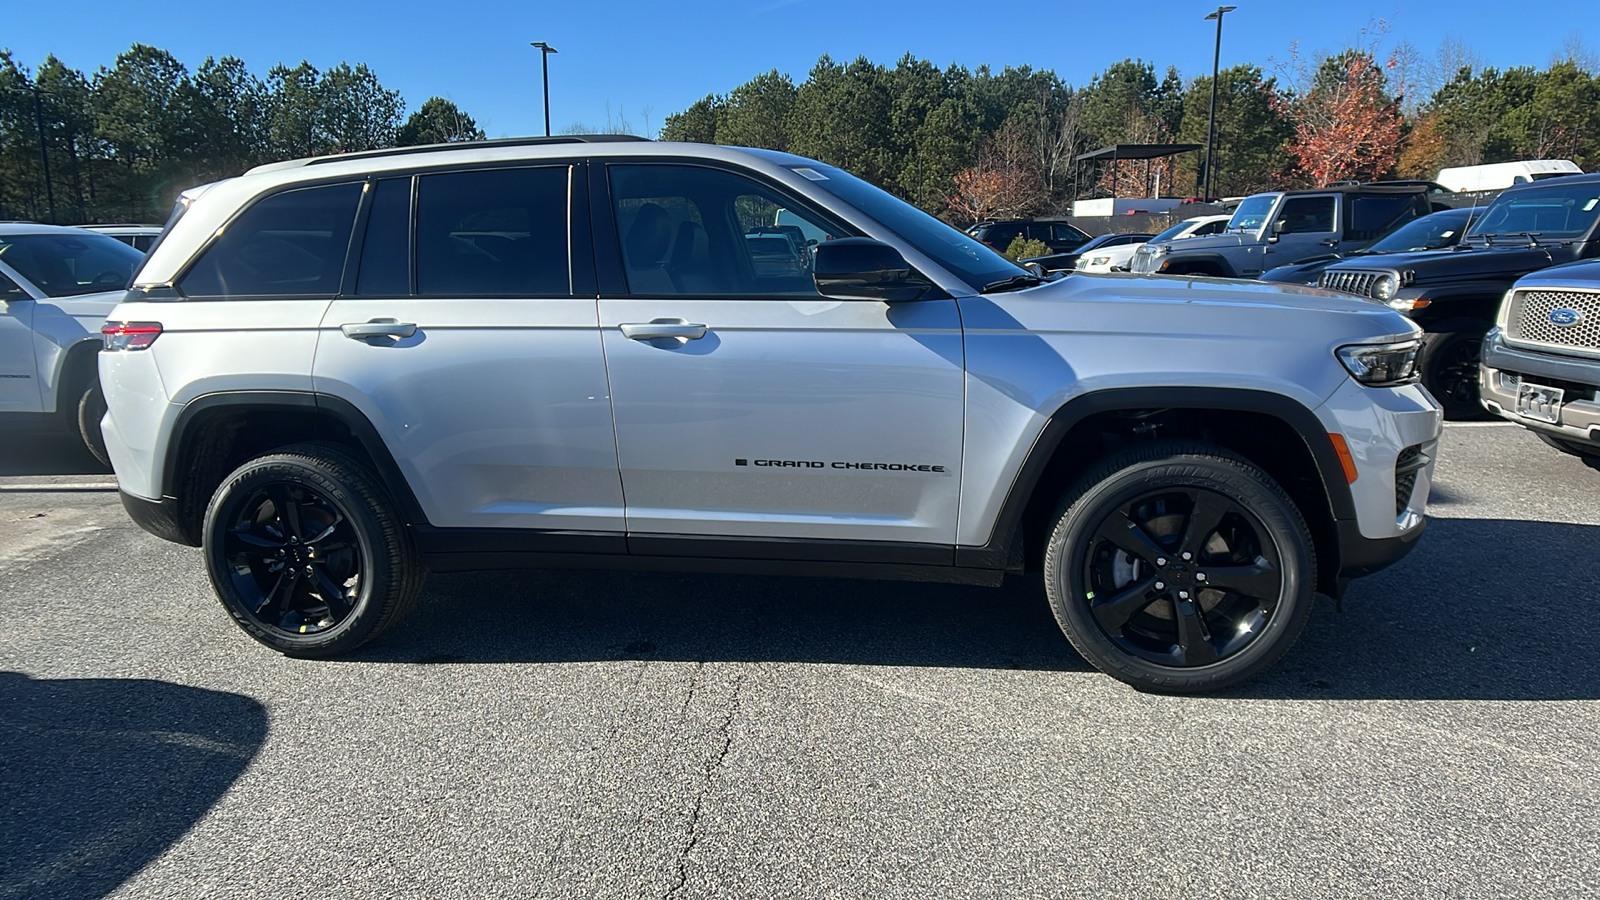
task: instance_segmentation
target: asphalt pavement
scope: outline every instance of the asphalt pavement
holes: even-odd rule
[[[1300,644],[1268,675],[1222,696],[1175,698],[1140,694],[1087,667],[1057,630],[1035,581],[1014,580],[1002,589],[850,581],[555,571],[432,576],[418,613],[348,660],[287,660],[254,643],[229,622],[208,588],[197,551],[151,538],[126,520],[109,475],[66,439],[0,437],[0,899],[70,897],[1262,897],[1579,897],[1600,895],[1600,504],[1600,475],[1509,424],[1447,426],[1427,536],[1411,558],[1352,587],[1341,613],[1324,599]]]

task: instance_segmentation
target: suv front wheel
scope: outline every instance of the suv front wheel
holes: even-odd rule
[[[1315,562],[1310,535],[1299,512],[1279,485],[1254,465],[1220,448],[1185,442],[1159,442],[1129,449],[1100,463],[1075,486],[1062,503],[1046,550],[1046,592],[1059,625],[1077,650],[1097,668],[1140,689],[1176,693],[1216,690],[1244,681],[1273,664],[1290,648],[1304,627],[1314,603]]]
[[[202,546],[210,579],[221,603],[241,628],[262,643],[292,657],[325,657],[347,652],[363,644],[405,614],[419,593],[425,573],[390,500],[368,469],[335,444],[311,443],[290,447],[247,462],[226,478],[213,496],[205,515]]]

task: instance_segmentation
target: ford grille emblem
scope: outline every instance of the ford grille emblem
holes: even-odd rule
[[[1584,317],[1580,311],[1567,308],[1560,308],[1550,312],[1547,318],[1550,323],[1557,326],[1568,327],[1576,324]]]

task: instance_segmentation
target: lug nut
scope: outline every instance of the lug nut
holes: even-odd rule
[[[1189,599],[1189,593],[1186,591],[1179,591],[1178,594],[1179,599],[1184,600]]]
[[[1162,590],[1165,588],[1165,584],[1160,581],[1156,581],[1154,587],[1158,590]]]
[[[1192,553],[1186,551],[1181,554],[1183,560],[1187,561],[1192,559]]]
[[[1203,582],[1207,580],[1207,576],[1203,573],[1197,573],[1196,578],[1197,581]]]
[[[1163,557],[1158,557],[1155,562],[1157,566],[1163,567],[1167,565],[1167,559]]]

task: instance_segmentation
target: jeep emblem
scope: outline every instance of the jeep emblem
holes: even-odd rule
[[[1561,308],[1550,311],[1547,317],[1551,324],[1562,327],[1569,327],[1578,323],[1583,317],[1582,312],[1568,308]]]

